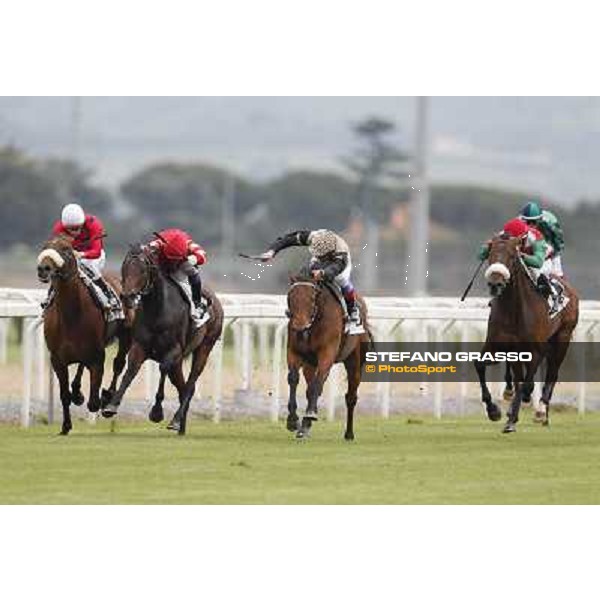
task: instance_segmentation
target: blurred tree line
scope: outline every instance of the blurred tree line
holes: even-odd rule
[[[237,252],[257,253],[276,237],[290,230],[325,227],[344,233],[353,248],[357,279],[360,285],[361,254],[363,230],[357,212],[357,181],[339,174],[313,171],[293,171],[265,183],[250,181],[225,169],[203,164],[156,163],[134,174],[113,192],[94,183],[91,172],[69,161],[35,159],[12,147],[0,148],[0,250],[5,254],[20,246],[36,249],[46,240],[63,204],[74,199],[80,201],[86,210],[100,216],[108,230],[107,247],[114,266],[118,265],[130,242],[149,239],[153,231],[167,227],[181,227],[189,231],[208,251],[211,264],[208,272],[213,281],[225,274],[230,278],[218,280],[219,289],[239,289],[240,272],[248,269],[246,263],[236,257]],[[476,263],[475,254],[479,244],[517,213],[528,197],[522,193],[464,185],[434,185],[431,196],[431,231],[429,285],[432,294],[456,295],[461,292]],[[403,294],[407,242],[410,229],[407,207],[408,195],[404,188],[387,185],[373,185],[369,195],[370,213],[380,227],[380,288],[375,292]],[[596,276],[596,257],[600,252],[596,226],[600,218],[600,204],[589,201],[582,202],[571,210],[552,206],[563,223],[567,244],[564,262],[568,276],[587,298],[599,297],[600,285]],[[247,291],[281,291],[288,269],[302,260],[300,251],[289,251],[290,259],[279,261],[274,270],[278,276],[263,279]],[[230,238],[228,245],[223,244],[226,235]]]

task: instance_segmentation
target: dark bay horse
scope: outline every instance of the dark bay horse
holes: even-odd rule
[[[515,391],[507,417],[507,422],[503,431],[507,433],[516,431],[521,402],[533,392],[535,372],[545,358],[547,363],[545,380],[541,400],[545,412],[540,422],[549,425],[549,405],[562,363],[578,320],[579,310],[579,298],[573,287],[562,278],[561,281],[570,300],[561,312],[551,319],[549,314],[547,301],[537,290],[520,257],[518,239],[502,235],[494,238],[491,243],[486,277],[490,293],[494,298],[491,309],[483,352],[493,352],[503,350],[531,351],[532,361],[510,363],[514,382]],[[499,407],[494,404],[485,380],[485,363],[477,362],[476,367],[488,416],[492,420],[499,420],[501,416]]]
[[[372,337],[368,328],[366,308],[363,301],[359,299],[362,320],[366,333],[350,336],[345,334],[345,315],[340,303],[329,288],[321,282],[315,282],[307,274],[292,278],[287,297],[289,319],[287,352],[289,395],[287,426],[288,430],[296,433],[296,438],[303,438],[308,435],[313,421],[317,421],[317,403],[331,369],[335,363],[344,363],[348,379],[348,387],[345,397],[347,409],[347,422],[344,436],[346,440],[354,440],[353,422],[354,410],[358,398],[357,393],[361,380],[362,368],[365,358],[364,348],[361,343],[372,343]],[[307,384],[307,409],[300,425],[297,410],[296,393],[301,369]]]
[[[130,333],[124,321],[114,321],[107,324],[102,311],[79,276],[77,261],[69,240],[61,236],[48,242],[37,258],[37,278],[44,283],[52,282],[56,295],[44,313],[44,332],[52,366],[60,384],[60,395],[63,412],[62,435],[67,435],[72,428],[70,404],[81,405],[84,400],[80,390],[84,366],[90,372],[90,393],[87,407],[92,412],[97,412],[101,407],[100,390],[104,371],[105,347],[117,337],[119,342],[118,352],[113,363],[113,377],[107,394],[115,391],[118,377],[124,368],[126,355],[130,345]],[[77,372],[70,389],[68,367],[72,364],[78,364]],[[120,287],[118,280],[106,276],[107,280],[119,295]]]
[[[190,402],[194,394],[196,382],[204,369],[210,352],[221,335],[223,327],[223,310],[220,302],[212,291],[203,286],[203,295],[208,299],[210,318],[199,330],[192,331],[189,306],[175,283],[159,267],[157,253],[147,246],[137,246],[130,249],[122,265],[122,297],[126,307],[132,307],[139,303],[134,318],[132,335],[133,339],[127,360],[127,369],[117,392],[103,407],[102,413],[106,418],[116,415],[124,394],[145,360],[151,359],[160,364],[161,380],[149,417],[152,422],[161,422],[164,417],[162,402],[164,398],[164,383],[167,375],[178,392],[180,406],[167,427],[183,435],[186,430],[186,420]],[[192,354],[191,372],[186,380],[183,374],[183,359]]]

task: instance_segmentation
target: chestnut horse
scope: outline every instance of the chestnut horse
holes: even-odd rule
[[[345,397],[347,409],[347,422],[344,436],[346,440],[354,440],[353,422],[354,411],[358,398],[357,393],[361,381],[362,369],[365,359],[365,347],[360,344],[372,344],[372,337],[367,324],[367,311],[363,301],[359,299],[362,320],[366,333],[350,336],[345,334],[345,314],[339,301],[325,284],[313,281],[307,274],[292,278],[287,297],[289,323],[288,330],[287,356],[289,393],[287,429],[295,433],[298,439],[308,436],[313,421],[317,420],[317,403],[331,369],[335,363],[344,363],[348,379],[348,385]],[[307,384],[307,409],[300,425],[297,410],[296,392],[299,381],[300,370],[302,370]]]
[[[162,405],[164,397],[164,383],[167,375],[178,391],[180,406],[167,428],[176,431],[181,435],[185,434],[187,414],[197,381],[205,367],[209,354],[222,333],[224,313],[220,302],[212,291],[203,286],[203,295],[208,299],[210,319],[196,331],[191,330],[190,308],[176,284],[160,270],[157,253],[148,246],[135,246],[130,249],[122,264],[122,296],[125,306],[129,308],[138,305],[133,324],[133,339],[127,362],[127,370],[115,395],[103,406],[102,415],[109,418],[116,414],[124,394],[145,360],[152,359],[159,363],[161,375],[159,387],[149,417],[152,422],[161,422],[164,417]],[[192,355],[191,370],[187,380],[183,376],[183,360],[188,354]]]
[[[565,356],[574,330],[578,322],[579,306],[578,295],[572,286],[562,279],[569,302],[560,313],[550,319],[547,300],[538,292],[520,256],[520,240],[502,235],[492,239],[488,260],[489,266],[485,275],[493,300],[489,317],[487,334],[483,352],[503,350],[520,350],[532,353],[532,361],[509,363],[513,374],[515,390],[503,432],[508,433],[516,431],[521,402],[533,392],[535,373],[543,360],[548,361],[541,399],[543,414],[540,420],[544,425],[549,425],[549,406],[562,362]],[[500,409],[493,402],[485,380],[485,362],[477,362],[475,366],[479,377],[483,400],[489,418],[495,421],[501,418]]]
[[[69,240],[64,237],[58,237],[47,242],[37,260],[38,279],[44,283],[52,282],[55,293],[53,301],[46,309],[43,316],[45,337],[53,369],[59,381],[61,402],[63,411],[62,435],[67,435],[72,428],[70,404],[82,405],[84,399],[80,389],[84,366],[88,369],[90,376],[90,393],[87,406],[91,412],[97,412],[101,406],[100,391],[104,371],[105,347],[117,337],[119,342],[118,351],[113,363],[113,377],[107,394],[115,391],[118,377],[125,366],[125,359],[130,343],[129,331],[123,320],[107,323],[102,310],[93,299],[91,294],[79,276],[77,261]],[[72,364],[78,364],[77,372],[70,389],[68,367]],[[119,295],[121,289],[118,280],[106,276],[107,280]]]

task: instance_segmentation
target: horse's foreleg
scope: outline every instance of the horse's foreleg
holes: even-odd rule
[[[288,375],[287,379],[289,388],[288,413],[286,424],[287,430],[293,432],[297,431],[299,418],[297,412],[297,389],[300,377],[300,368],[301,364],[296,354],[288,350]]]
[[[511,401],[514,397],[514,388],[512,374],[510,366],[510,363],[506,362],[505,365],[505,388],[503,394],[503,399],[506,401]]]
[[[530,397],[533,391],[535,374],[543,357],[541,353],[537,352],[532,352],[532,361],[527,364],[525,370],[521,362],[513,363],[512,367],[515,384],[515,396],[511,404],[507,417],[507,422],[502,433],[510,433],[516,431],[516,425],[519,419],[520,408],[523,397]]]
[[[337,349],[336,347],[336,352],[329,353],[324,356],[319,358],[317,368],[314,376],[308,387],[307,392],[308,405],[305,417],[311,420],[317,420],[318,400],[322,393],[325,382],[335,361],[335,356]]]
[[[101,394],[102,404],[104,406],[110,402],[116,392],[118,379],[125,367],[127,355],[127,353],[131,344],[130,335],[126,333],[119,337],[117,353],[113,361],[111,382],[108,389],[104,389]]]
[[[348,385],[347,393],[345,397],[347,409],[347,420],[344,438],[349,441],[354,440],[353,423],[354,411],[358,398],[357,394],[361,379],[360,347],[359,347],[345,360],[344,365],[347,373]]]
[[[81,363],[79,363],[77,369],[76,374],[71,384],[71,402],[78,406],[82,405],[85,399],[81,391],[81,386],[84,369],[84,365]]]
[[[160,378],[158,387],[156,393],[155,397],[155,401],[153,405],[149,414],[149,420],[155,423],[163,422],[164,417],[164,413],[162,405],[165,395],[164,390],[167,374],[166,370],[161,368],[160,373]]]
[[[309,395],[309,391],[312,387],[316,376],[316,368],[308,364],[304,363],[302,367],[302,371],[304,376],[307,388],[307,399]],[[305,416],[302,420],[300,426],[297,427],[296,438],[301,439],[309,435],[312,424],[312,420]]]
[[[53,355],[51,358],[51,363],[59,382],[60,395],[63,413],[63,421],[61,431],[61,435],[67,435],[72,428],[72,424],[70,412],[71,393],[69,387],[69,378],[68,367],[59,362]]]
[[[488,418],[492,421],[498,421],[501,417],[501,409],[493,402],[491,394],[487,386],[486,378],[485,377],[486,367],[492,364],[491,362],[479,361],[474,361],[474,365],[478,376],[482,395],[482,401],[485,405]]]
[[[127,361],[127,368],[125,374],[122,379],[118,389],[112,399],[102,409],[102,415],[107,418],[112,417],[117,414],[119,406],[126,391],[138,372],[141,366],[146,359],[146,353],[140,344],[134,343],[129,351]]]
[[[97,362],[89,367],[90,377],[90,394],[87,406],[88,410],[93,413],[97,412],[100,408],[101,403],[100,398],[100,392],[104,371],[104,364],[105,354],[103,350]]]

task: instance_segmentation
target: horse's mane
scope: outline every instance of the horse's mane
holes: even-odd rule
[[[308,282],[315,283],[314,279],[313,281],[311,270],[307,267],[303,267],[301,270],[294,274],[290,274],[290,283]]]

